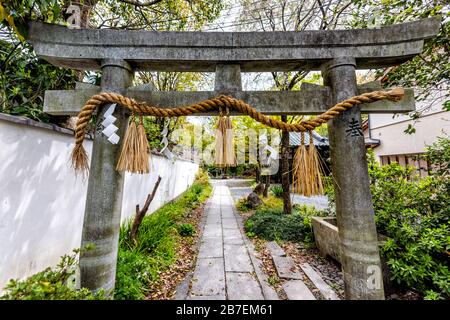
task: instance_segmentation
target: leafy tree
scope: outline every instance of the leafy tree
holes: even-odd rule
[[[0,21],[5,20],[3,24],[13,28],[24,38],[27,33],[27,21],[32,20],[39,20],[51,23],[64,23],[66,16],[65,11],[70,4],[77,5],[81,8],[81,28],[106,28],[165,30],[176,30],[199,29],[204,23],[214,20],[218,15],[223,7],[222,1],[216,0],[209,1],[195,0],[164,0],[149,1],[127,0],[79,0],[75,1],[69,0],[8,0],[2,1],[3,5],[0,8]]]
[[[223,7],[223,2],[219,0],[204,1],[202,0],[161,0],[157,1],[113,0],[104,0],[99,2],[94,11],[92,17],[92,24],[99,27],[104,27],[126,29],[143,29],[173,31],[198,30],[207,22],[210,22],[217,18]]]
[[[136,84],[150,84],[156,91],[195,91],[204,79],[203,74],[199,73],[185,72],[138,72],[136,78]],[[161,149],[162,146],[161,141],[161,133],[166,126],[168,130],[168,136],[170,136],[175,129],[183,128],[191,133],[191,137],[193,137],[193,125],[188,123],[185,117],[166,118],[150,117],[145,117],[144,124],[151,147],[157,149]],[[170,142],[169,147],[173,146],[174,142]]]
[[[0,111],[8,113],[27,116],[37,120],[44,121],[61,122],[55,118],[43,113],[42,108],[44,91],[51,89],[67,89],[72,88],[74,81],[92,78],[95,74],[88,74],[57,68],[36,57],[31,46],[23,41],[27,34],[28,20],[38,20],[50,23],[66,24],[66,8],[71,4],[79,5],[81,9],[81,27],[98,28],[146,29],[155,30],[190,30],[197,29],[207,22],[216,18],[224,4],[218,0],[209,1],[189,0],[143,1],[123,0],[119,1],[105,0],[82,0],[78,1],[60,0],[10,0],[0,3],[0,66],[1,70],[0,81],[0,96],[1,100]],[[178,90],[184,85],[190,87],[195,76],[174,74],[168,76],[158,75],[159,79],[164,78],[171,81],[173,90]],[[161,130],[164,125],[161,120],[157,125]],[[173,128],[177,123],[168,126]]]
[[[22,115],[38,121],[51,122],[59,123],[68,117],[53,117],[43,112],[42,108],[43,104],[43,99],[45,90],[58,89],[68,89],[73,88],[76,78],[76,73],[72,70],[67,70],[56,67],[36,57],[30,47],[27,43],[17,41],[13,43],[4,40],[0,40],[0,59],[1,63],[0,80],[0,112],[16,115]]]
[[[30,19],[38,19],[48,22],[54,22],[61,21],[61,11],[57,1],[49,0],[45,1],[7,1],[0,4],[0,112],[26,116],[35,120],[60,123],[68,117],[53,117],[44,113],[42,109],[45,90],[58,89],[68,89],[72,88],[76,79],[76,73],[71,70],[66,70],[54,66],[41,59],[37,58],[30,45],[23,41],[26,34],[27,26],[26,21]]]
[[[345,15],[352,2],[351,0],[323,1],[300,1],[278,0],[267,0],[256,2],[249,0],[242,0],[243,7],[238,21],[240,29],[245,30],[272,31],[301,31],[314,29],[323,30],[331,30],[336,29],[342,26],[342,19]],[[271,72],[271,78],[274,90],[282,91],[299,90],[301,83],[309,78],[309,70],[300,70],[295,72]],[[284,205],[284,213],[292,213],[292,207],[290,201],[289,161],[288,158],[289,136],[289,132],[282,132],[280,160]],[[291,122],[300,121],[303,117],[281,116],[283,121]],[[312,76],[313,79],[318,80],[318,76]]]
[[[450,6],[447,0],[437,0],[433,1],[423,0],[405,0],[401,1],[387,0],[356,0],[350,25],[354,27],[363,28],[386,25],[401,23],[440,15],[442,19],[441,27],[437,36],[425,43],[423,53],[403,64],[385,69],[375,70],[376,78],[381,78],[384,86],[394,86],[398,85],[414,87],[418,89],[416,99],[423,100],[432,96],[437,91],[444,92],[445,96],[443,106],[446,110],[450,110],[450,93],[449,89],[450,81]],[[413,114],[413,118],[417,118],[420,114]],[[412,128],[406,132],[413,133]]]

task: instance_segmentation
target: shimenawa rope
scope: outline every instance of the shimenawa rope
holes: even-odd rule
[[[215,110],[222,110],[226,109],[244,114],[267,126],[278,129],[291,132],[303,132],[310,131],[338,115],[342,112],[356,105],[363,103],[369,103],[387,99],[393,101],[398,101],[402,99],[405,91],[401,88],[395,88],[388,91],[376,91],[355,96],[337,104],[318,116],[298,123],[290,124],[264,115],[243,101],[229,96],[219,96],[215,98],[202,101],[191,105],[173,108],[161,108],[142,102],[138,102],[133,99],[116,93],[108,92],[102,92],[91,97],[85,104],[79,113],[75,131],[75,145],[72,155],[72,162],[74,167],[77,172],[88,172],[88,160],[86,152],[82,144],[85,137],[86,129],[95,109],[107,103],[116,103],[131,110],[131,111],[140,115],[145,115],[159,117],[172,117],[185,116],[197,113],[203,113]]]

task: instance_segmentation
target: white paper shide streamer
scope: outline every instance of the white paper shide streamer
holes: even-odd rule
[[[160,151],[160,153],[164,154],[168,159],[173,160],[174,158],[174,154],[169,150],[168,146],[169,142],[168,137],[168,126],[169,122],[167,122],[164,127],[163,131],[161,132],[162,136],[162,140],[161,141],[163,145],[163,147]]]
[[[103,116],[104,120],[101,122],[103,128],[102,133],[107,137],[109,142],[113,144],[117,144],[119,142],[120,138],[116,133],[118,129],[118,127],[114,125],[114,123],[117,119],[117,118],[113,116],[116,106],[116,104],[111,104],[106,111]]]

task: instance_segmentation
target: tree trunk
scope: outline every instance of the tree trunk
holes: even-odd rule
[[[281,180],[283,192],[283,212],[286,214],[291,214],[292,210],[290,195],[290,190],[289,157],[289,132],[285,131],[282,131],[281,148]],[[287,118],[286,114],[281,116],[282,121],[286,122]]]
[[[137,239],[137,233],[143,219],[146,214],[151,203],[155,195],[161,181],[161,177],[159,175],[151,194],[148,194],[146,201],[141,211],[138,203],[136,206],[136,213],[130,233],[130,236],[132,240],[136,243]]]
[[[268,192],[270,185],[270,177],[272,176],[268,175],[267,175],[263,178],[265,179],[265,183],[263,193],[263,197],[268,197]]]

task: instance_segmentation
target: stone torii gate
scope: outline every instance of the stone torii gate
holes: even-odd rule
[[[170,107],[189,104],[224,94],[243,100],[264,114],[320,114],[336,103],[361,93],[378,89],[380,85],[374,82],[357,87],[355,70],[390,66],[402,63],[422,52],[424,40],[436,35],[440,25],[440,20],[433,18],[375,29],[353,30],[288,32],[233,32],[215,33],[193,32],[162,32],[97,29],[70,30],[65,27],[34,22],[30,23],[28,40],[32,43],[38,56],[57,66],[76,69],[102,70],[101,87],[81,85],[71,91],[46,91],[44,111],[57,115],[76,115],[87,100],[98,91],[112,91],[161,107]],[[364,137],[360,134],[347,134],[361,125],[361,113],[402,113],[414,110],[414,98],[412,89],[407,89],[404,99],[399,102],[381,101],[349,109],[328,122],[333,175],[335,180],[337,221],[341,247],[346,299],[384,299],[378,246],[365,152]],[[114,170],[119,154],[119,146],[110,143],[98,130],[94,137],[82,238],[82,247],[95,241],[97,247],[80,256],[81,286],[95,290],[101,288],[114,289],[124,174]],[[141,87],[130,87],[134,70],[216,72],[215,92],[157,92]],[[321,70],[325,86],[306,85],[299,91],[282,92],[242,91],[241,72],[295,71],[300,70]],[[123,137],[128,123],[128,115],[123,108],[115,108],[119,136]],[[106,110],[106,106],[99,110],[100,117]],[[374,276],[379,277],[372,283]]]

